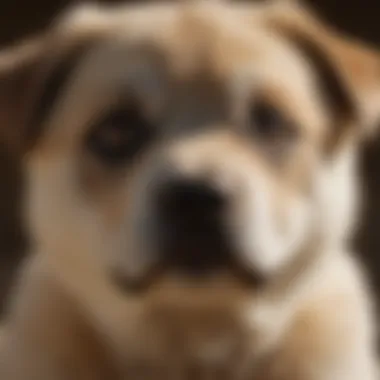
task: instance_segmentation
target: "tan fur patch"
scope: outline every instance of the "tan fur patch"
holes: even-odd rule
[[[26,264],[11,303],[0,356],[0,370],[8,380],[45,380],[105,378],[185,378],[285,380],[376,380],[376,369],[370,296],[358,265],[352,260],[347,243],[356,214],[355,159],[362,132],[380,115],[371,106],[379,106],[379,95],[372,83],[377,77],[378,55],[339,36],[296,5],[204,2],[121,6],[83,6],[70,11],[36,44],[0,57],[0,78],[7,78],[4,87],[0,81],[0,119],[2,130],[22,124],[37,109],[41,109],[36,127],[43,127],[24,158],[27,177],[25,216],[35,242],[30,263]],[[77,45],[90,46],[61,76],[60,66]],[[317,47],[321,62],[297,45],[285,30]],[[25,122],[12,140],[24,139],[30,125]],[[188,274],[212,258],[205,274]],[[333,148],[326,154],[326,141],[334,140]],[[23,94],[21,84],[31,89],[30,95]],[[360,117],[350,108],[350,98]]]

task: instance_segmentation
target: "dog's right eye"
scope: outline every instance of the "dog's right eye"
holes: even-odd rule
[[[294,137],[295,131],[294,127],[290,120],[278,109],[269,103],[263,101],[259,101],[250,109],[250,120],[251,132],[261,139],[269,140],[290,139]]]
[[[129,107],[115,110],[104,117],[91,131],[87,139],[87,145],[90,151],[104,162],[110,164],[117,164],[133,158],[145,145],[151,139],[153,132],[152,124],[148,121],[137,107]]]

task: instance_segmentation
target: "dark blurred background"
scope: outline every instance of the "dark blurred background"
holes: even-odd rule
[[[27,244],[26,234],[23,228],[20,215],[20,201],[22,193],[22,177],[18,160],[8,154],[6,148],[1,146],[0,141],[0,292],[0,314],[3,307],[6,296],[9,292],[13,277],[19,266],[20,262],[25,255]],[[363,150],[361,166],[363,188],[367,196],[361,226],[357,233],[355,241],[358,253],[363,259],[370,275],[380,304],[380,138]],[[347,33],[366,41],[380,46],[380,0],[305,0],[323,17],[328,20]],[[56,0],[0,0],[0,47],[11,43],[18,39],[38,31],[51,21],[55,14],[74,1]]]

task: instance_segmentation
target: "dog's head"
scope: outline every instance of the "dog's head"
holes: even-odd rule
[[[90,6],[76,9],[34,43],[4,54],[0,59],[0,114],[3,132],[26,153],[28,215],[32,232],[41,250],[103,261],[111,278],[121,277],[129,284],[158,285],[165,277],[195,283],[202,280],[204,285],[223,275],[245,286],[263,286],[315,251],[338,249],[344,244],[351,227],[354,207],[354,169],[356,148],[376,122],[379,92],[375,82],[380,68],[378,57],[370,50],[345,40],[296,6],[276,4],[253,5],[200,2],[188,4],[162,4],[105,8]]]

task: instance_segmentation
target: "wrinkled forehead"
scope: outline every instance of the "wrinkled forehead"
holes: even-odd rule
[[[300,53],[283,38],[268,27],[265,22],[265,10],[258,6],[256,18],[248,24],[236,9],[217,4],[144,6],[136,8],[124,7],[80,13],[68,19],[66,27],[74,34],[83,34],[93,28],[98,33],[77,54],[74,67],[68,75],[68,89],[61,98],[59,111],[65,120],[65,128],[78,129],[90,115],[124,99],[136,98],[150,112],[186,93],[190,97],[203,97],[207,103],[216,95],[233,108],[237,104],[252,101],[259,96],[271,96],[290,112],[297,113],[300,123],[315,128],[320,121],[320,110],[318,106],[318,98],[313,92],[314,80],[311,69]],[[78,107],[82,110],[76,113],[75,120],[68,120],[66,115]],[[82,121],[78,114],[84,115]]]

